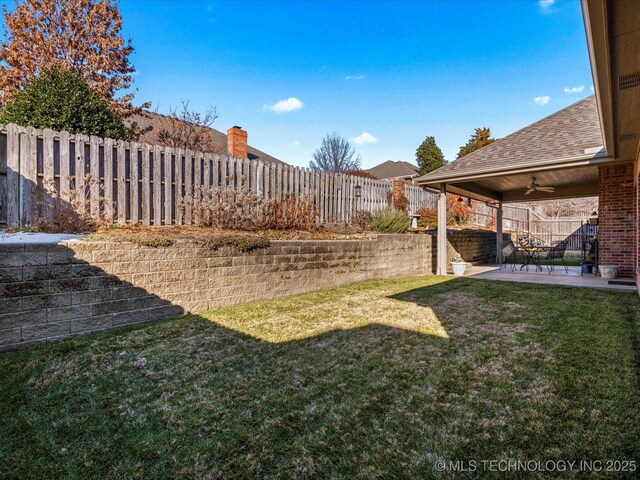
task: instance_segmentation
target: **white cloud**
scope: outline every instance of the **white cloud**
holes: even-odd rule
[[[270,105],[265,104],[263,109],[272,111],[276,113],[282,113],[289,112],[301,109],[304,104],[299,98],[291,97],[285,100],[281,100],[274,104]]]
[[[378,139],[371,134],[367,132],[362,132],[362,134],[354,138],[349,139],[358,145],[361,145],[377,143]]]
[[[550,102],[551,98],[552,97],[546,96],[538,96],[533,99],[534,103],[535,103],[538,105],[546,105]]]
[[[365,76],[363,75],[359,75],[355,76],[351,75],[348,75],[343,78],[348,81],[351,80],[361,80],[365,78]]]
[[[538,3],[540,10],[544,13],[551,13],[556,10],[553,7],[556,2],[556,0],[539,0]]]
[[[564,92],[568,94],[574,94],[583,92],[585,87],[584,85],[578,85],[580,86],[572,87],[566,87],[564,88]]]
[[[593,93],[594,90],[594,88],[593,84],[590,88],[590,89]]]

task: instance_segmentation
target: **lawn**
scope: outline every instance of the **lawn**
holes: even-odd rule
[[[0,355],[0,477],[18,478],[453,478],[451,470],[440,473],[434,467],[436,461],[529,460],[640,461],[640,350],[638,336],[640,301],[636,295],[581,289],[433,276],[357,283],[346,287],[215,311]],[[461,477],[506,478],[503,472],[468,472]],[[521,473],[510,476],[548,478],[548,473]],[[601,472],[594,477],[621,477]]]

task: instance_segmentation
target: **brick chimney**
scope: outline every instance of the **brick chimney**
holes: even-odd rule
[[[229,154],[234,157],[244,158],[248,158],[247,141],[248,136],[247,131],[243,130],[238,126],[234,126],[227,130],[227,146]]]

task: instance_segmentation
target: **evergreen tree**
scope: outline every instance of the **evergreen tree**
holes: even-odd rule
[[[112,111],[108,101],[91,89],[85,79],[80,75],[59,66],[42,71],[39,76],[31,78],[21,90],[9,97],[8,102],[0,114],[0,124],[12,123],[39,128],[49,128],[60,131],[120,139],[128,139],[128,132],[121,117]]]
[[[416,158],[418,166],[420,170],[420,174],[423,175],[443,166],[447,163],[441,150],[437,145],[434,136],[429,136],[421,143],[416,152]]]

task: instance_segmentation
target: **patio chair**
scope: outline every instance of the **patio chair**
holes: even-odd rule
[[[568,241],[564,240],[559,242],[547,251],[545,256],[541,258],[548,262],[547,267],[550,275],[555,269],[556,264],[559,264],[563,266],[567,274],[569,270],[565,258],[565,253],[567,246]]]
[[[508,264],[511,265],[511,271],[515,270],[516,266],[521,265],[525,263],[527,257],[527,253],[521,250],[518,250],[510,240],[502,249],[502,262],[500,266],[500,270]],[[528,271],[528,265],[527,268]]]

